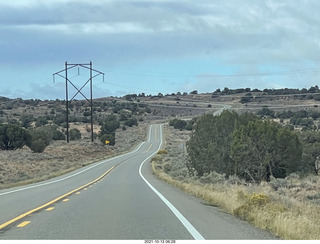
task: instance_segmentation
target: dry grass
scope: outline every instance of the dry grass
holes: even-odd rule
[[[293,240],[320,240],[320,176],[312,176],[302,179],[294,175],[281,180],[274,179],[269,183],[265,182],[259,185],[247,184],[238,179],[232,178],[221,180],[223,176],[216,174],[211,174],[201,178],[196,178],[187,176],[179,177],[179,173],[185,174],[185,169],[181,168],[182,162],[185,158],[184,154],[179,151],[182,141],[187,138],[184,133],[167,127],[165,130],[166,140],[166,146],[165,150],[169,152],[168,154],[159,154],[152,160],[152,168],[154,172],[158,177],[188,193],[204,200],[209,204],[214,206],[218,206],[227,212],[247,221],[260,228],[269,231],[282,239]],[[181,167],[175,167],[174,164],[179,164]]]

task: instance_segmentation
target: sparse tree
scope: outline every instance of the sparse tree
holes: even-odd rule
[[[29,143],[28,142],[28,146],[33,152],[38,153],[42,153],[46,147],[50,144],[51,140],[52,140],[53,134],[51,129],[46,127],[39,127],[37,128],[32,130],[28,130],[31,135],[31,139]]]
[[[5,150],[14,150],[22,147],[30,142],[31,138],[31,137],[27,130],[18,125],[8,124],[0,124],[0,149]]]

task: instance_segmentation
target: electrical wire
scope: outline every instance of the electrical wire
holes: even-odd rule
[[[309,69],[290,70],[286,71],[266,72],[258,73],[236,74],[202,74],[188,73],[183,74],[181,73],[176,73],[158,72],[148,71],[136,70],[130,71],[118,69],[113,69],[107,68],[106,72],[110,74],[111,73],[118,75],[129,75],[136,76],[153,77],[174,78],[195,77],[212,77],[216,78],[223,77],[250,77],[265,76],[292,75],[297,74],[312,73],[316,73],[320,72],[320,67],[317,68]]]

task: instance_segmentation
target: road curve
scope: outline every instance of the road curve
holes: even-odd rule
[[[158,180],[152,173],[150,165],[150,159],[162,146],[162,129],[160,125],[151,125],[147,140],[136,147],[133,151],[117,157],[99,162],[51,180],[35,184],[0,191],[0,239],[44,239],[59,240],[64,239],[75,240],[84,239],[121,240],[172,239],[176,240],[189,239],[274,239],[274,237],[266,232],[259,230],[246,223],[220,211],[216,208],[206,205],[198,199],[188,195],[162,181]]]

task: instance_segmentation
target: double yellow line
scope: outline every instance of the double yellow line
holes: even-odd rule
[[[96,179],[82,186],[63,195],[47,203],[29,211],[20,215],[19,216],[8,221],[0,225],[0,230],[24,218],[29,215],[45,208],[65,198],[70,195],[74,194],[74,193],[83,189],[97,182],[101,179],[103,178],[115,168],[117,166],[114,166],[111,168],[99,177]]]

